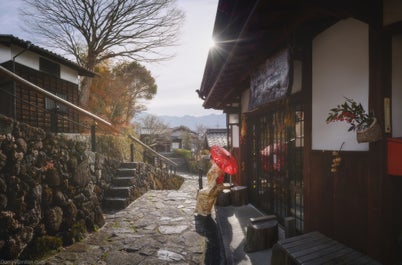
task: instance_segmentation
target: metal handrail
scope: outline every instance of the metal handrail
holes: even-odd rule
[[[121,134],[121,132],[116,130],[111,123],[86,110],[79,107],[70,102],[51,93],[23,78],[11,71],[0,65],[0,72],[2,72],[17,82],[21,83],[54,100],[55,101],[68,106],[81,113],[88,116],[101,123],[107,126],[111,130]],[[155,155],[165,161],[166,161],[173,166],[177,167],[176,163],[168,158],[160,154],[144,143],[137,138],[129,134],[129,138],[133,140],[145,148],[150,151]]]
[[[39,110],[44,111],[50,111],[45,108],[43,108],[32,103],[25,99],[18,98],[17,100],[25,104],[33,107]],[[90,129],[90,127],[86,125],[82,124],[81,124],[78,122],[62,116],[60,118],[67,121],[82,127],[87,128],[85,129]],[[2,88],[0,88],[0,90],[2,93],[10,95],[10,96],[14,97],[14,95],[8,91]]]
[[[157,156],[163,160],[167,161],[168,162],[172,165],[176,167],[177,165],[178,164],[168,158],[160,154],[147,145],[137,138],[129,134],[129,138],[136,142],[145,148],[150,151]]]

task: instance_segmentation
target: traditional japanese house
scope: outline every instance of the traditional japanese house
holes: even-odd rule
[[[188,127],[184,126],[180,126],[178,127],[172,128],[171,135],[171,151],[175,150],[176,149],[181,149],[196,150],[196,146],[199,137],[197,133],[189,129]]]
[[[0,65],[11,71],[20,77],[49,92],[78,106],[78,101],[80,76],[86,76],[93,77],[94,73],[65,58],[50,51],[18,38],[12,35],[0,35]],[[78,124],[79,120],[79,115],[66,107],[22,84],[4,75],[0,75],[0,113],[11,117],[18,121],[22,122],[51,131],[62,132],[77,132],[81,129]]]
[[[295,217],[297,232],[304,233],[316,230],[386,264],[394,264],[401,262],[402,208],[402,155],[401,148],[402,126],[402,2],[391,0],[306,1],[284,0],[265,1],[219,0],[213,34],[216,46],[210,50],[198,95],[204,100],[203,106],[223,111],[239,120],[230,125],[232,144],[233,151],[239,153],[240,171],[235,184],[247,186],[250,203],[267,214],[276,214],[282,225],[286,217]],[[345,97],[360,103],[366,111],[374,114],[380,126],[380,138],[358,143],[355,131],[349,131],[347,122],[326,123],[330,110],[345,101]]]

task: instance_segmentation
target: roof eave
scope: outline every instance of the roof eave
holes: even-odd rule
[[[77,71],[78,75],[83,76],[93,77],[97,74],[83,67],[78,64],[67,59],[57,54],[33,44],[28,41],[23,40],[10,34],[0,34],[0,43],[11,45],[15,45],[29,50],[63,65],[67,66]]]
[[[221,35],[225,43],[232,39],[233,45],[227,47],[219,54],[222,58],[217,59],[211,51],[208,56],[199,94],[204,101],[203,108],[224,109],[237,100],[241,92],[249,87],[249,79],[252,71],[274,52],[290,42],[296,32],[304,32],[303,26],[307,26],[307,33],[312,36],[331,24],[341,19],[352,16],[372,24],[377,20],[379,12],[376,4],[367,6],[363,0],[342,0],[338,2],[330,2],[312,1],[301,2],[289,0],[272,2],[256,1],[258,7],[251,9],[248,17],[253,16],[251,20],[247,19],[242,25],[236,25],[238,33],[236,37]],[[214,27],[225,28],[221,24]],[[216,21],[218,21],[218,15],[223,15],[218,12]],[[220,30],[214,30],[216,34]],[[236,19],[231,18],[230,22]]]

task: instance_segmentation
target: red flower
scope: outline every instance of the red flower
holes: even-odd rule
[[[370,125],[373,120],[373,116],[366,113],[361,104],[361,103],[357,104],[354,100],[346,98],[346,100],[343,104],[339,105],[335,108],[330,109],[330,113],[326,120],[327,123],[338,121],[345,121],[351,125],[348,131],[354,130],[358,130],[366,128]]]

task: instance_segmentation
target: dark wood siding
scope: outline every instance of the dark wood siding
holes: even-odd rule
[[[309,222],[306,222],[306,230],[310,231],[314,230],[318,230],[329,236],[358,250],[364,252],[367,250],[368,208],[368,184],[370,176],[368,164],[369,156],[369,152],[341,152],[342,161],[336,173],[331,173],[332,151],[312,151],[311,156],[311,169],[309,193],[309,201],[310,211]]]
[[[12,117],[13,117],[14,113],[13,108],[14,108],[13,101],[13,84],[11,81],[7,80],[1,80],[0,83],[0,113],[7,116]]]
[[[387,175],[386,170],[387,153],[386,146],[386,137],[392,136],[385,133],[383,139],[370,145],[369,151],[363,152],[351,152],[341,151],[341,164],[336,173],[330,173],[332,155],[332,151],[319,151],[311,150],[311,83],[310,79],[311,73],[305,72],[303,76],[303,80],[310,83],[305,85],[307,99],[305,111],[306,117],[305,130],[305,161],[304,165],[305,225],[305,232],[317,230],[329,236],[386,264],[395,264],[396,260],[401,260],[401,246],[398,247],[397,239],[402,231],[402,213],[401,209],[402,197],[402,178]],[[375,112],[381,124],[384,125],[384,97],[391,97],[390,37],[385,34],[382,29],[370,25],[370,56],[369,105]]]
[[[16,117],[18,121],[47,130],[54,131],[54,128],[51,127],[51,113],[56,110],[47,109],[45,96],[38,93],[30,88],[16,82],[16,94],[17,98],[16,103]],[[48,74],[34,70],[19,64],[16,64],[15,70],[18,75],[38,86],[54,94],[64,95],[66,100],[74,104],[78,105],[78,87],[76,84],[60,79]],[[71,110],[67,109],[67,111],[59,112],[57,114],[57,131],[66,133],[79,132],[79,117],[77,113]],[[11,62],[5,65],[7,68],[11,69]]]

